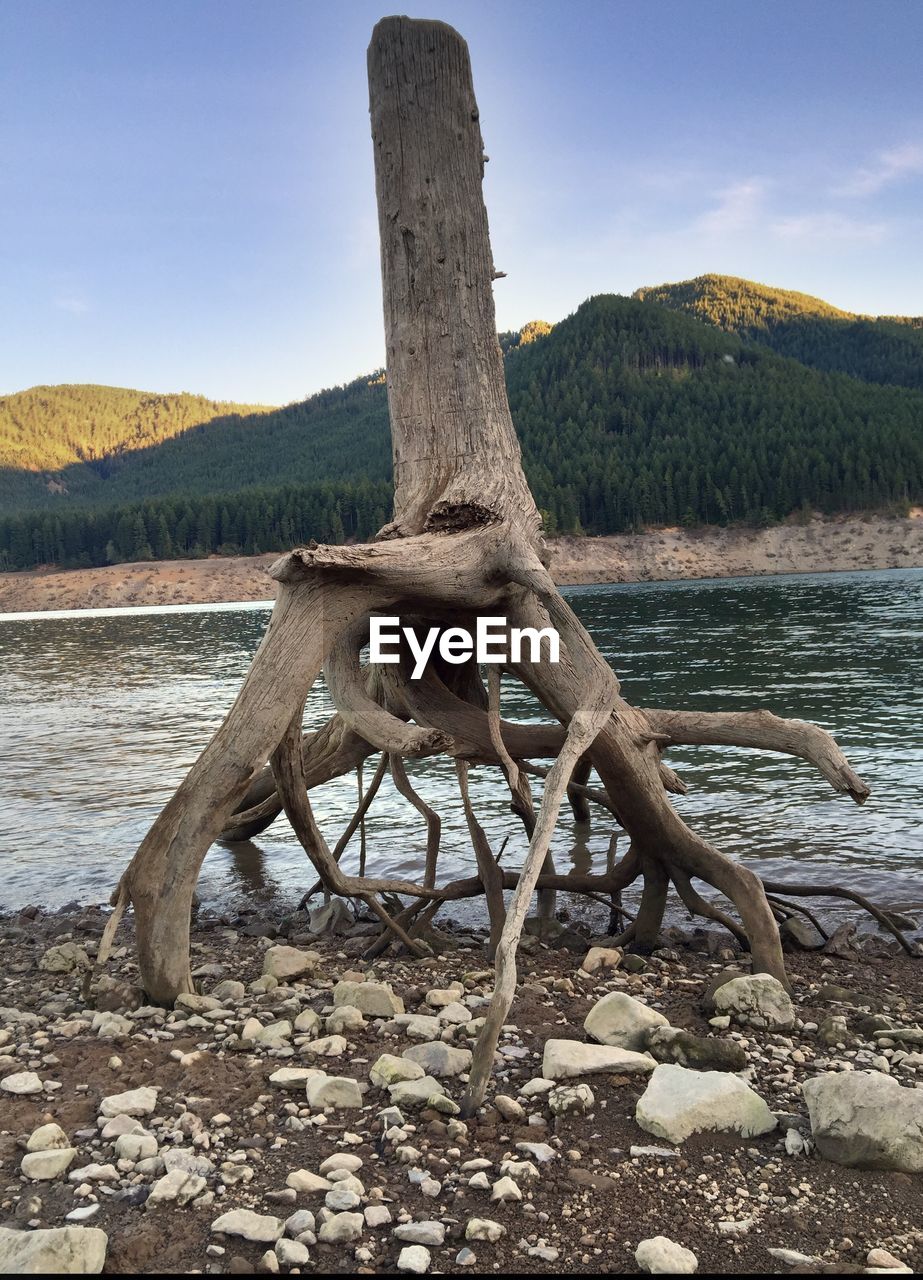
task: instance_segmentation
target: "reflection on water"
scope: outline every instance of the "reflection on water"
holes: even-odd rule
[[[766,706],[781,714],[816,721],[833,731],[874,794],[861,810],[802,763],[767,753],[725,748],[685,748],[669,757],[690,788],[677,804],[688,821],[725,850],[773,872],[830,881],[850,866],[850,878],[891,901],[923,901],[920,878],[923,867],[923,728],[919,695],[923,632],[923,570],[574,588],[567,595],[621,678],[626,697],[640,705],[735,710]],[[4,860],[0,906],[104,900],[147,828],[230,707],[268,618],[269,605],[246,605],[87,612],[0,618],[0,745],[4,757],[0,847]],[[285,819],[280,819],[254,844],[214,848],[206,860],[199,892],[206,901],[298,899],[314,879]],[[368,818],[369,869],[380,875],[413,873],[421,864],[426,834],[419,817],[386,780]],[[453,769],[446,761],[428,760],[408,766],[419,789],[444,814],[442,875],[469,873],[473,863]],[[473,803],[495,847],[509,834],[503,865],[515,866],[525,844],[493,771],[479,768],[471,773]],[[604,814],[578,828],[565,810],[553,850],[559,866],[602,869],[611,830]],[[328,839],[333,843],[356,805],[353,775],[312,792]],[[525,691],[504,682],[504,715],[533,720],[539,711]],[[305,723],[317,728],[331,711],[321,682],[309,699]],[[355,867],[355,840],[343,865]]]

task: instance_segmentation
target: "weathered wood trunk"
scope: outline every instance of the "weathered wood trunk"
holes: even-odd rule
[[[754,967],[786,980],[776,919],[758,878],[689,830],[667,795],[684,787],[660,757],[670,742],[735,742],[800,754],[860,803],[868,793],[827,733],[760,713],[734,717],[633,709],[620,696],[618,681],[546,573],[538,514],[526,481],[507,400],[491,292],[494,272],[482,192],[483,146],[466,45],[443,23],[388,17],[375,27],[368,55],[395,479],[394,518],[368,546],[298,548],[276,562],[279,602],[242,690],[226,720],[143,841],[121,881],[117,899],[134,904],[142,982],[152,998],[167,1002],[189,989],[189,910],[201,862],[215,838],[252,835],[284,808],[325,888],[364,899],[384,924],[380,948],[391,938],[420,953],[417,929],[445,901],[486,891],[497,967],[495,994],[476,1053],[464,1111],[475,1112],[488,1088],[497,1036],[515,994],[517,943],[534,889],[549,894],[562,885],[606,894],[609,899],[643,876],[642,908],[623,940],[654,945],[671,882],[690,909],[727,924],[752,950]],[[449,670],[435,662],[415,681],[406,662],[374,671],[359,665],[371,613],[397,612],[409,623],[470,624],[479,613],[504,614],[512,626],[554,626],[562,639],[562,661],[524,661],[507,669],[531,689],[556,720],[550,725],[511,725],[500,719],[498,678],[486,690],[474,665]],[[360,765],[371,752],[382,752],[377,779],[389,760],[398,786],[427,824],[427,859],[418,882],[345,875],[337,860],[372,796],[366,794],[354,821],[331,851],[312,812],[308,793],[318,783]],[[440,753],[454,757],[478,873],[448,884],[438,884],[439,817],[414,790],[402,759]],[[548,847],[565,796],[584,819],[588,799],[616,816],[631,838],[628,854],[601,874],[569,879],[555,874]],[[471,763],[494,764],[526,831],[529,845],[519,874],[500,870],[471,805],[466,779]],[[337,714],[327,726],[302,738],[304,701],[323,664]],[[739,913],[740,924],[693,890],[694,877],[721,891]],[[540,803],[534,809],[526,776],[548,772]],[[395,916],[385,907],[384,893],[411,899]],[[589,786],[589,765],[598,773],[603,789]],[[554,759],[547,772],[532,764],[533,758]]]
[[[521,467],[520,447],[512,424],[497,333],[492,286],[495,273],[482,190],[484,151],[467,47],[456,31],[441,23],[389,17],[377,24],[367,53],[381,251],[384,315],[395,488],[395,516],[388,535],[457,529],[496,519],[516,524],[528,538],[538,539],[539,518]]]

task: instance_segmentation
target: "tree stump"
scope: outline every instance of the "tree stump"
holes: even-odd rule
[[[795,753],[817,766],[835,787],[861,803],[869,793],[826,732],[764,713],[718,715],[632,708],[621,696],[617,679],[549,577],[538,512],[525,478],[507,399],[493,303],[494,269],[482,192],[484,151],[466,43],[441,22],[392,17],[375,26],[368,54],[395,483],[394,518],[369,545],[301,547],[280,558],[271,571],[280,589],[271,621],[233,708],[135,854],[114,897],[134,906],[141,980],[151,999],[167,1002],[192,989],[189,962],[190,907],[201,863],[215,838],[248,838],[284,809],[326,890],[360,898],[383,920],[382,944],[395,939],[418,953],[426,949],[416,930],[444,902],[486,893],[496,971],[495,992],[477,1049],[463,1111],[472,1114],[484,1098],[500,1029],[516,992],[516,947],[532,895],[567,887],[618,902],[618,891],[642,877],[641,908],[622,941],[655,946],[671,883],[691,910],[724,923],[752,950],[753,969],[787,981],[776,917],[759,878],[689,830],[668,798],[683,785],[661,757],[672,743],[732,743]],[[359,660],[373,613],[397,614],[405,626],[473,627],[478,615],[504,616],[510,626],[556,627],[562,641],[561,661],[522,660],[507,667],[553,715],[554,724],[521,726],[500,720],[498,675],[485,687],[476,665],[430,661],[422,679],[413,680],[406,650],[396,665],[363,668]],[[310,788],[360,766],[374,752],[415,806],[428,825],[427,865],[419,882],[345,875],[338,864],[344,840],[331,851],[311,811]],[[475,874],[438,885],[439,818],[413,791],[403,759],[441,753],[453,757],[474,847]],[[629,851],[600,875],[556,876],[547,854],[561,805],[569,797],[581,819],[592,801],[629,833]],[[497,765],[530,841],[520,873],[501,870],[468,801],[466,774],[471,763]],[[337,714],[317,733],[302,735],[304,702],[323,665]],[[721,891],[740,923],[695,892],[695,878]],[[539,803],[534,809],[527,776],[546,775]],[[347,840],[372,797],[366,792]],[[587,785],[593,768],[602,787]]]

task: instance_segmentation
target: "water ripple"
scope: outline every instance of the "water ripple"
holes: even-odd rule
[[[834,733],[874,792],[863,809],[832,793],[823,779],[799,762],[767,753],[717,747],[676,749],[669,758],[690,789],[676,805],[691,824],[730,853],[778,876],[850,880],[888,901],[923,902],[923,722],[919,686],[923,660],[923,570],[573,588],[566,594],[619,675],[627,698],[641,705],[729,710],[768,706],[779,714],[816,721]],[[264,628],[270,607],[245,605],[80,612],[0,618],[0,730],[5,782],[0,831],[4,868],[0,906],[104,900],[149,825],[230,707]],[[280,819],[255,845],[212,849],[203,868],[202,893],[225,902],[297,896],[314,879],[287,823]],[[368,821],[369,867],[381,875],[414,873],[426,847],[420,820],[387,781]],[[470,873],[473,861],[451,767],[446,761],[419,761],[410,767],[422,793],[444,813],[442,873],[447,877]],[[509,833],[505,864],[514,867],[525,845],[492,770],[472,772],[472,800],[494,846]],[[611,832],[599,817],[587,831],[564,816],[553,847],[559,866],[602,866]],[[315,806],[331,842],[349,819],[356,801],[354,777],[319,788]],[[523,689],[504,683],[504,715],[534,720],[538,708]],[[314,728],[329,714],[330,701],[320,682],[309,700],[305,723]]]

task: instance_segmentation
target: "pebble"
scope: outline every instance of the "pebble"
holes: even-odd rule
[[[419,1274],[425,1273],[431,1265],[431,1255],[428,1249],[421,1245],[410,1245],[405,1247],[400,1251],[397,1264],[399,1270]]]
[[[395,1227],[392,1233],[395,1239],[404,1242],[434,1247],[440,1247],[445,1241],[445,1226],[439,1221],[420,1221],[403,1224]]]

